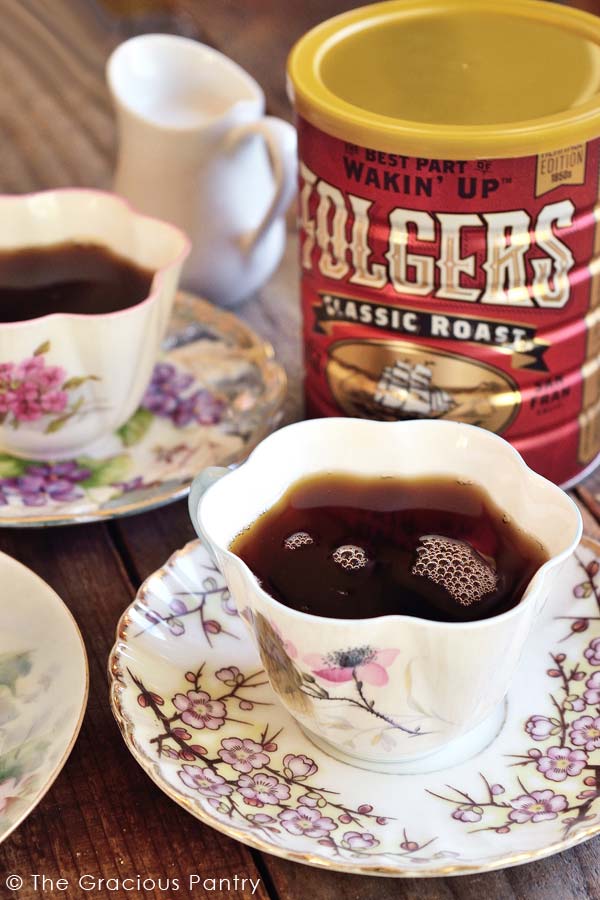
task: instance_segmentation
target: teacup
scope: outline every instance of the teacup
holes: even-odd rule
[[[71,241],[98,244],[155,273],[147,298],[120,311],[96,315],[55,313],[37,318],[0,324],[0,449],[8,454],[35,459],[64,459],[82,452],[90,443],[122,426],[137,408],[150,378],[169,319],[181,267],[189,251],[189,240],[177,227],[139,214],[115,194],[85,189],[61,189],[20,196],[0,196],[0,251],[65,243]]]
[[[545,601],[558,569],[578,544],[583,526],[577,506],[563,491],[528,468],[516,450],[495,434],[463,423],[419,420],[389,423],[345,418],[315,419],[291,425],[267,437],[238,470],[207,469],[195,479],[189,500],[193,524],[223,574],[241,615],[249,625],[274,692],[307,732],[333,752],[379,765],[402,763],[440,751],[457,738],[480,728],[496,717],[529,634]],[[400,615],[353,620],[318,617],[288,608],[267,594],[244,562],[228,549],[233,539],[276,502],[290,485],[303,476],[329,471],[369,476],[415,477],[449,475],[481,485],[516,525],[543,544],[550,558],[534,575],[518,605],[495,617],[467,623],[447,623]]]

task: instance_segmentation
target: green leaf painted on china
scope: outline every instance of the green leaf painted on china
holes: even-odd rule
[[[49,340],[47,340],[37,347],[33,354],[35,356],[43,355],[49,351],[51,347],[51,344]]]
[[[12,478],[22,475],[31,463],[30,461],[13,457],[7,454],[0,454],[0,478]]]
[[[133,415],[117,432],[123,444],[128,447],[137,444],[144,438],[154,419],[154,414],[143,408],[139,408]]]
[[[45,429],[45,433],[48,434],[54,433],[58,431],[71,419],[73,414],[71,413],[66,415],[55,419],[50,422]]]
[[[73,389],[82,385],[88,380],[86,376],[73,376],[65,381],[61,387],[65,390]]]
[[[68,413],[53,420],[48,424],[45,430],[45,433],[53,433],[59,430],[74,416],[79,412],[84,402],[83,397],[80,397],[75,403]]]
[[[77,459],[78,465],[91,471],[91,476],[80,484],[85,488],[105,486],[124,481],[128,474],[131,463],[131,457],[127,454],[121,454],[101,460],[83,457]]]
[[[31,776],[44,761],[50,742],[47,736],[31,738],[16,746],[0,756],[0,783],[10,778],[19,779],[24,776]]]
[[[98,376],[92,375],[87,375],[85,376],[74,376],[68,379],[63,383],[62,388],[66,390],[74,389],[80,386],[89,381],[99,381],[102,379]]]
[[[0,653],[0,685],[7,686],[13,695],[16,693],[16,684],[18,679],[27,675],[31,672],[32,665],[29,651],[15,654],[12,652]]]

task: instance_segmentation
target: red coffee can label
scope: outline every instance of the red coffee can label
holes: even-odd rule
[[[596,270],[600,244],[598,213],[600,139],[535,156],[504,159],[444,160],[404,156],[344,142],[302,120],[298,121],[300,169],[300,236],[307,406],[310,415],[346,415],[385,420],[435,418],[459,420],[490,429],[512,442],[532,468],[559,484],[577,478],[600,454],[600,287]]]

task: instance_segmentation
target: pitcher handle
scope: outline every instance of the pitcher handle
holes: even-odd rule
[[[241,235],[240,244],[244,252],[250,252],[276,219],[283,215],[294,197],[297,187],[297,137],[295,128],[287,122],[277,117],[267,116],[257,121],[236,127],[228,134],[228,146],[231,150],[250,135],[261,135],[264,139],[275,184],[275,192],[269,207],[259,225]]]
[[[229,469],[222,467],[207,467],[198,474],[194,480],[191,486],[188,498],[188,508],[190,517],[195,530],[202,543],[214,564],[218,567],[218,562],[211,542],[200,522],[198,512],[201,499],[209,488],[229,472]]]

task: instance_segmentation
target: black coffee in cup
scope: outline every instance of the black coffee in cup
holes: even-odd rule
[[[67,242],[50,246],[22,248],[12,251],[0,251],[0,322],[14,322],[33,319],[55,313],[68,313],[95,315],[115,312],[136,305],[149,295],[154,272],[138,266],[133,262],[115,253],[107,247],[91,243]]]
[[[232,542],[230,549],[246,562],[266,591],[284,605],[313,615],[349,619],[399,614],[446,622],[484,619],[504,612],[517,605],[534,573],[550,557],[542,545],[519,528],[480,486],[448,476],[405,480],[394,477],[363,478],[335,472],[306,477],[292,485],[278,501]]]

